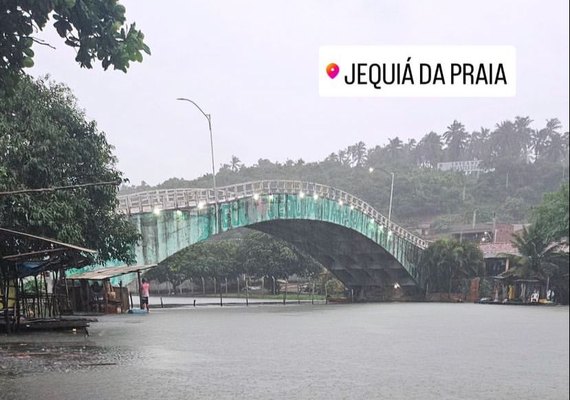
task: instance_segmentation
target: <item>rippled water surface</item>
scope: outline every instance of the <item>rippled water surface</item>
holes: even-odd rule
[[[275,399],[279,398],[316,399],[569,399],[569,307],[533,307],[465,304],[394,304],[314,305],[270,305],[243,307],[203,307],[154,310],[148,315],[123,315],[105,316],[91,326],[88,337],[81,333],[55,333],[0,337],[0,399]]]

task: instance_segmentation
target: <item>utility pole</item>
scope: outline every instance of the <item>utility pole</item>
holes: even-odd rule
[[[493,242],[495,245],[496,241],[496,214],[494,211],[493,216]]]

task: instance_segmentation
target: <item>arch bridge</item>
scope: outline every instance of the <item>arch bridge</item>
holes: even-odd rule
[[[186,247],[228,230],[244,227],[264,232],[289,242],[311,255],[329,270],[362,300],[386,300],[406,296],[414,296],[422,286],[417,267],[422,251],[427,247],[427,242],[389,220],[366,202],[344,191],[328,186],[315,183],[281,180],[264,180],[211,189],[181,189],[157,190],[119,196],[119,211],[128,215],[142,235],[142,240],[136,249],[137,263],[150,264],[158,263]]]

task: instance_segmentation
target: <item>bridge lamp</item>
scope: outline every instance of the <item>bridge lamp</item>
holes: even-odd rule
[[[399,283],[395,282],[393,287],[395,288],[393,289],[399,289],[401,286],[400,287]]]
[[[205,202],[203,201],[199,201],[201,202],[198,202],[197,208],[200,210],[204,208],[205,206]]]
[[[183,213],[182,212],[181,210],[176,210],[176,215],[179,217],[181,217]]]
[[[342,200],[338,200],[338,204],[341,206],[344,204]]]
[[[382,168],[378,168],[382,171],[391,176],[391,181],[390,198],[389,203],[388,220],[388,224],[390,224],[392,211],[393,196],[394,190],[394,180],[395,176],[394,172],[390,172]],[[374,168],[370,167],[368,172],[372,173],[374,172]]]
[[[354,210],[354,205],[351,204],[350,207],[351,210]]]
[[[302,200],[305,196],[305,193],[302,191],[299,192],[299,196]]]
[[[313,198],[314,200],[318,200],[319,198],[319,196],[316,192],[314,195],[313,193]]]
[[[374,223],[375,222],[374,218],[370,218],[370,223]]]
[[[161,210],[158,206],[155,206],[153,210],[153,213],[158,216],[160,214]]]
[[[272,194],[270,195],[269,196],[269,200],[272,201],[274,200],[274,195]]]
[[[253,196],[253,199],[256,201],[258,201],[260,197],[261,196],[257,193],[256,192]]]

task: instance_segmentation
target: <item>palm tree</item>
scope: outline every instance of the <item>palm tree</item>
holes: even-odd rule
[[[432,131],[423,137],[420,141],[416,147],[414,151],[415,152],[417,161],[420,166],[428,166],[434,168],[442,159],[442,153],[443,155],[441,136],[435,132]]]
[[[523,161],[528,161],[528,149],[531,145],[532,130],[528,125],[533,121],[526,117],[516,117],[514,122],[508,120],[497,124],[496,128],[491,137],[491,156],[495,159],[509,160],[510,162]]]
[[[409,141],[403,146],[403,150],[404,156],[403,156],[401,161],[406,162],[404,163],[408,164],[411,162],[415,162],[414,155],[415,157],[415,150],[417,146],[417,141],[412,138],[407,140]]]
[[[562,160],[567,153],[567,149],[565,149],[565,143],[567,143],[564,137],[559,131],[562,126],[559,120],[555,118],[547,120],[546,128],[545,129],[549,138],[545,151],[545,155],[548,160],[555,162]]]
[[[528,160],[529,150],[532,146],[532,133],[533,131],[530,127],[530,125],[533,121],[528,117],[523,117],[517,116],[514,123],[516,134],[517,132],[519,155],[521,159]]]
[[[231,156],[230,167],[231,171],[236,172],[240,170],[242,166],[241,160],[236,156],[234,155]]]
[[[555,118],[548,120],[547,121],[545,128],[533,131],[532,138],[532,147],[534,151],[534,155],[537,160],[545,158],[553,161],[557,161],[563,157],[564,153],[563,141],[565,141],[559,131],[562,126],[559,120]]]
[[[533,131],[532,138],[532,147],[534,152],[534,156],[535,160],[541,159],[543,154],[544,154],[545,150],[548,146],[547,144],[548,140],[548,131],[544,128],[542,129],[537,129]]]
[[[388,157],[392,162],[398,160],[400,157],[404,147],[404,143],[403,142],[399,137],[396,137],[392,139],[388,139],[389,143],[385,146],[384,150]]]
[[[348,151],[351,159],[354,166],[363,166],[366,161],[367,153],[366,144],[361,141],[352,146],[349,146]]]
[[[447,146],[448,157],[450,161],[459,161],[464,154],[466,147],[468,141],[469,135],[466,131],[464,125],[456,120],[454,120],[452,124],[447,127],[447,131],[443,134],[443,138]]]
[[[488,143],[490,136],[490,129],[481,127],[481,129],[472,133],[471,137],[468,144],[468,148],[467,152],[470,158],[480,160],[489,161],[484,159],[488,156]]]
[[[330,155],[325,158],[324,162],[339,163],[339,156],[335,153],[331,153]]]
[[[547,291],[552,278],[563,285],[565,279],[567,287],[569,262],[568,253],[564,253],[556,243],[552,243],[543,232],[540,224],[534,224],[528,229],[525,227],[521,233],[514,236],[512,243],[517,249],[520,255],[507,255],[512,266],[509,270],[502,274],[505,278],[536,279],[546,284]]]
[[[338,158],[342,166],[343,165],[350,165],[350,155],[348,151],[346,150],[340,150],[338,153]]]
[[[563,160],[568,151],[564,147],[564,139],[562,135],[558,133],[553,132],[550,137],[549,145],[544,154],[546,159],[553,162],[557,162]]]
[[[482,274],[484,264],[483,259],[483,255],[478,247],[475,243],[466,241],[461,243],[455,240],[443,239],[433,243],[423,252],[420,264],[420,269],[421,279],[424,283],[428,291],[437,292],[447,292],[450,299],[453,289],[457,287],[460,280],[474,277]]]

